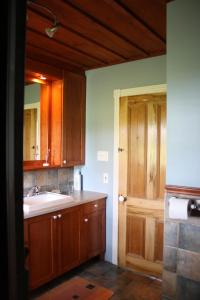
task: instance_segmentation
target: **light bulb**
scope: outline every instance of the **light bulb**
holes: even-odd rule
[[[58,30],[58,26],[56,24],[54,27],[50,28],[49,27],[45,29],[45,31],[48,36],[48,37],[52,38],[57,30]]]

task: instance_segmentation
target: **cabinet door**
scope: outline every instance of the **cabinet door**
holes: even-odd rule
[[[63,132],[62,155],[62,166],[72,166],[77,165],[84,164],[85,158],[85,76],[69,72],[65,72],[64,75],[63,98]]]
[[[60,274],[65,272],[71,269],[79,264],[80,260],[80,208],[78,207],[73,207],[62,211],[59,215],[58,213],[59,221],[59,272]]]
[[[51,108],[50,117],[51,131],[50,133],[51,137],[50,142],[51,148],[50,154],[51,162],[51,166],[60,166],[61,164],[62,140],[62,103],[63,85],[63,81],[61,80],[54,80],[52,83],[52,89]]]
[[[57,223],[54,219],[52,213],[47,215],[43,215],[39,217],[32,218],[25,221],[26,233],[26,237],[29,253],[28,259],[29,281],[29,285],[31,289],[35,288],[50,280],[55,277],[56,273],[56,257],[57,255],[56,250],[56,246],[57,242],[56,239]]]
[[[81,232],[81,261],[84,261],[90,258],[103,253],[105,250],[105,211],[104,209],[102,210],[98,210],[94,212],[89,214],[83,215],[82,219]]]

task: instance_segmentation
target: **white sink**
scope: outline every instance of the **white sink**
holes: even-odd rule
[[[38,210],[56,206],[59,204],[63,204],[68,203],[73,201],[73,198],[70,196],[57,193],[49,192],[43,192],[45,193],[40,193],[40,194],[28,197],[24,197],[23,208],[24,212],[26,213],[33,212]]]

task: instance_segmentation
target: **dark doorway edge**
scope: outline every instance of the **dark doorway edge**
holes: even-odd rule
[[[1,294],[5,295],[4,299],[17,300],[28,299],[27,292],[27,284],[26,273],[24,267],[23,219],[23,121],[24,75],[25,44],[26,0],[9,0],[4,3],[1,13],[3,28],[1,28],[1,48],[3,52],[1,59],[1,101],[0,120],[2,136],[1,143],[3,154],[1,157],[2,184],[0,205],[1,217],[1,268],[0,268],[2,283],[2,287]]]

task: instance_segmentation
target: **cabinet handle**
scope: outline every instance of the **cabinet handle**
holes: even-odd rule
[[[98,204],[94,204],[94,207],[97,208],[98,206]]]
[[[62,217],[62,214],[58,214],[57,217],[60,218]]]
[[[88,218],[86,218],[85,217],[84,222],[88,222]]]
[[[54,214],[53,219],[56,220],[57,218],[56,214],[55,216]]]
[[[63,164],[66,164],[67,161],[65,160],[63,160]]]

